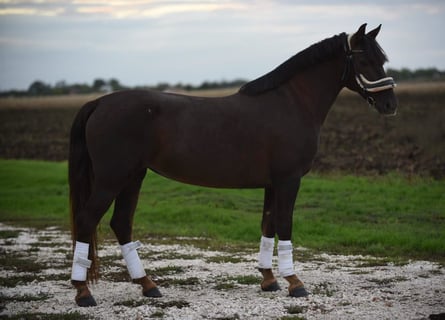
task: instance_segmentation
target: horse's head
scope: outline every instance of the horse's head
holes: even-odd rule
[[[392,77],[387,77],[383,66],[387,59],[386,55],[379,45],[375,40],[380,30],[381,25],[369,32],[365,33],[366,24],[363,24],[356,33],[348,36],[345,44],[346,58],[346,65],[343,79],[345,86],[354,91],[359,93],[370,105],[376,108],[379,113],[387,115],[395,115],[397,107],[397,101],[393,89],[396,85]]]

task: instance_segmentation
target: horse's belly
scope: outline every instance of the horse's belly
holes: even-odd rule
[[[169,178],[185,183],[210,187],[231,188],[250,188],[263,187],[270,184],[270,175],[266,164],[259,159],[254,162],[252,158],[247,161],[238,157],[230,157],[222,155],[218,156],[208,157],[203,156],[199,157],[194,157],[177,155],[172,157],[167,156],[159,157],[149,165],[149,168],[158,173]]]

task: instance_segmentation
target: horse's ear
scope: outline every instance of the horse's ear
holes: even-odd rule
[[[365,23],[361,25],[359,29],[355,34],[357,37],[362,38],[365,34],[367,23]]]
[[[382,25],[380,24],[378,27],[373,30],[369,32],[368,32],[367,36],[370,38],[374,39],[375,40],[380,31]]]
[[[354,46],[355,47],[361,42],[365,35],[365,32],[367,24],[365,23],[362,25],[361,25],[357,32],[353,34],[350,40],[350,44],[351,50]]]

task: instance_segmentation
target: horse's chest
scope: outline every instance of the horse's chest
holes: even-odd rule
[[[310,128],[306,128],[303,130],[297,130],[293,132],[293,135],[290,135],[281,141],[278,140],[273,149],[273,161],[272,166],[275,171],[285,172],[294,175],[303,175],[309,171],[318,148],[318,131]]]

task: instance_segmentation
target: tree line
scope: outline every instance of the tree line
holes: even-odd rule
[[[411,70],[407,68],[403,68],[399,70],[397,69],[393,69],[389,68],[387,71],[387,75],[393,77],[396,81],[400,82],[407,81],[445,81],[445,71],[438,70],[437,68],[427,68],[421,69]]]
[[[40,80],[36,80],[29,86],[27,90],[10,90],[0,92],[0,97],[15,96],[40,96],[57,95],[78,94],[101,93],[107,93],[120,90],[131,89],[152,89],[161,91],[174,90],[188,91],[225,88],[239,87],[248,81],[242,79],[238,79],[230,81],[223,80],[221,81],[204,81],[199,85],[195,85],[178,83],[173,85],[165,82],[158,83],[157,85],[151,86],[138,86],[132,87],[121,84],[118,80],[114,78],[107,80],[99,78],[94,80],[91,84],[85,83],[81,83],[69,84],[64,81],[60,81],[53,85],[44,82]]]
[[[241,79],[237,79],[230,81],[223,80],[221,81],[204,81],[199,85],[195,85],[178,83],[173,85],[165,82],[152,86],[143,86],[131,87],[123,85],[117,79],[113,78],[108,80],[97,78],[90,84],[85,83],[79,84],[69,84],[64,81],[60,81],[53,85],[37,80],[32,83],[27,90],[12,90],[0,92],[0,97],[15,96],[34,96],[57,95],[75,94],[104,93],[127,89],[153,89],[162,91],[171,90],[178,90],[187,91],[239,87],[248,81]],[[387,75],[393,77],[397,82],[412,81],[445,81],[445,71],[438,70],[437,68],[432,68],[412,70],[405,68],[401,69],[387,69]]]

